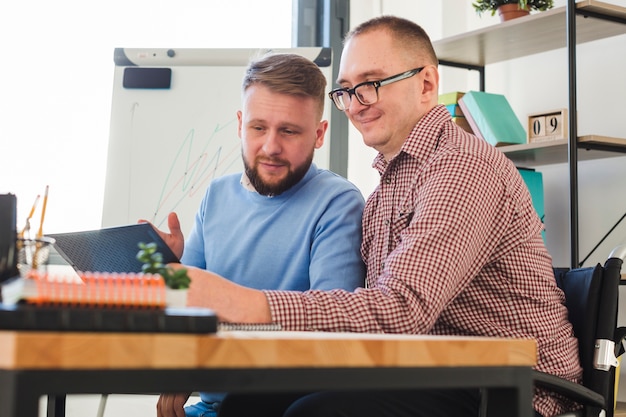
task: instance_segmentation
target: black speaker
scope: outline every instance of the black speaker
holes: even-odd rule
[[[17,252],[16,243],[17,239],[16,216],[16,197],[12,194],[0,194],[0,284],[18,275],[17,262]]]

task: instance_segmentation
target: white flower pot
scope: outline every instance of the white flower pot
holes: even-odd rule
[[[166,307],[177,308],[181,308],[186,307],[187,303],[187,299],[188,289],[174,289],[166,288]]]

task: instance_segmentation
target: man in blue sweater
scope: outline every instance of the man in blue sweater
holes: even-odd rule
[[[364,200],[358,189],[346,180],[330,171],[319,169],[312,163],[314,150],[322,146],[329,122],[322,120],[325,97],[326,80],[319,68],[308,59],[292,54],[276,54],[266,56],[250,64],[243,79],[243,109],[238,112],[238,134],[242,141],[242,154],[245,172],[215,179],[208,188],[196,216],[191,234],[185,242],[176,213],[171,213],[168,218],[169,234],[160,233],[184,264],[212,271],[243,286],[258,289],[295,290],[301,291],[312,289],[328,290],[338,288],[351,290],[364,285],[365,268],[360,256],[361,222]],[[207,417],[215,415],[224,393],[201,393],[202,402],[183,409],[189,394],[165,394],[160,397],[157,407],[159,417]]]

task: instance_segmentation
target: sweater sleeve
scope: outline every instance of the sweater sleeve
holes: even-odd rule
[[[309,269],[311,284],[311,289],[328,290],[338,288],[353,290],[364,285],[365,267],[360,255],[361,237],[361,220],[364,204],[363,198],[358,190],[350,189],[339,194],[329,202],[317,225],[311,249],[311,259]]]

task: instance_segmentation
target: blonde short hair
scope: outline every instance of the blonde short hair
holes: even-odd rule
[[[317,65],[310,60],[298,54],[283,53],[281,54],[269,54],[253,61],[249,65],[243,78],[242,91],[245,92],[251,85],[260,84],[268,88],[275,93],[314,98],[318,105],[319,117],[321,121],[326,97],[325,92],[327,82],[325,76]]]

